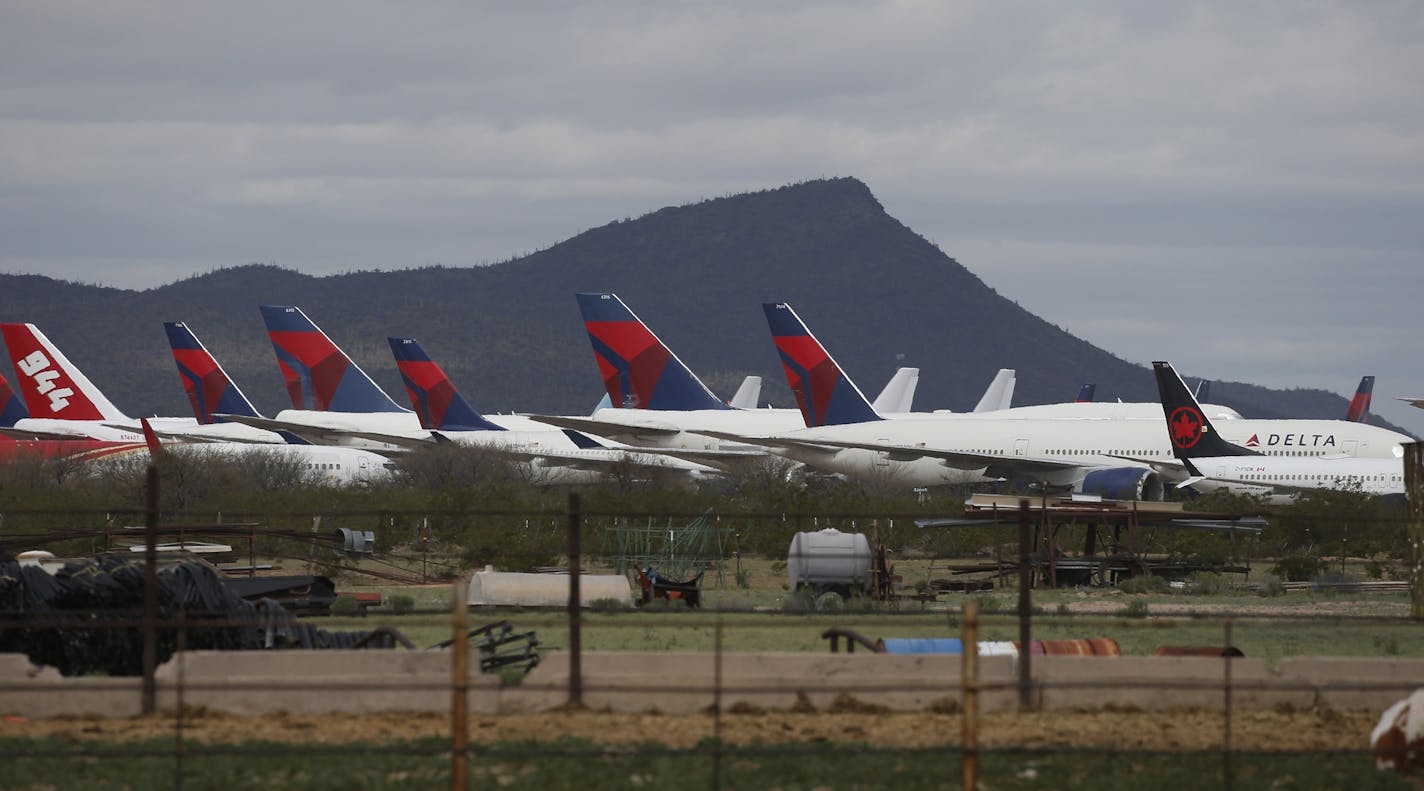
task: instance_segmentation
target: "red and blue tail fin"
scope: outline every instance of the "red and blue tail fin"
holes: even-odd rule
[[[119,410],[32,324],[7,323],[0,326],[17,378],[17,387],[31,416],[37,418],[128,421],[128,417]]]
[[[790,386],[808,427],[866,422],[881,419],[863,394],[812,334],[792,308],[787,303],[764,303],[763,307]]]
[[[388,340],[413,408],[420,420],[422,428],[430,430],[457,431],[505,430],[486,420],[456,389],[443,370],[425,352],[414,338],[389,337]]]
[[[1346,420],[1353,422],[1366,422],[1371,404],[1375,376],[1363,376],[1359,384],[1357,390],[1347,410]]]
[[[1261,454],[1227,441],[1218,434],[1195,398],[1170,363],[1157,360],[1153,365],[1173,453],[1191,468],[1191,459],[1198,458]]]
[[[699,380],[614,293],[578,293],[576,296],[606,389],[614,406],[655,410],[696,410],[728,408]]]
[[[378,386],[297,307],[262,305],[260,309],[269,333],[294,409],[348,412],[405,412]]]
[[[0,427],[14,427],[19,420],[29,418],[30,414],[19,397],[13,390],[5,378],[0,375]]]
[[[214,414],[224,414],[260,417],[258,412],[187,325],[181,322],[165,322],[164,326],[175,362],[186,393],[198,423],[205,425],[222,421]]]
[[[1096,383],[1086,383],[1081,386],[1079,393],[1075,399],[1075,403],[1089,403],[1093,401],[1095,395]]]

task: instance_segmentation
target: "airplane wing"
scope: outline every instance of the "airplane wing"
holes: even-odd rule
[[[1397,399],[1418,408],[1424,408],[1424,397],[1397,397]]]
[[[650,469],[662,473],[672,472],[681,473],[702,472],[710,474],[720,474],[720,470],[693,463],[683,463],[672,454],[644,454],[643,449],[602,448],[607,453],[585,450],[530,449],[518,446],[481,445],[475,446],[495,453],[534,463],[544,467],[560,467],[595,472],[613,470],[624,464],[630,463],[639,468]],[[446,434],[435,430],[432,434],[438,441],[455,442]],[[669,456],[667,463],[657,459],[658,455]]]
[[[431,440],[428,435],[402,435],[354,430],[349,428],[323,427],[269,418],[227,414],[214,415],[230,422],[243,424],[271,431],[289,433],[313,445],[340,446],[350,446],[350,439],[362,439],[406,449],[418,448],[429,444]],[[372,448],[363,448],[384,454],[387,450]]]
[[[76,440],[89,439],[87,435],[80,433],[74,433],[39,431],[28,429],[19,429],[11,427],[0,427],[0,436],[6,437],[18,440]]]
[[[830,447],[828,443],[815,443],[784,438],[751,436],[725,432],[707,430],[696,432],[710,437],[744,444],[755,445],[776,449],[792,449],[805,452],[833,455],[841,448]]]
[[[1082,467],[1082,464],[1056,459],[1047,459],[1024,456],[1007,456],[971,453],[921,446],[908,446],[869,442],[821,441],[820,444],[836,448],[851,448],[885,453],[893,461],[911,461],[921,458],[935,458],[952,467],[965,470],[985,468],[987,477],[1010,477],[1028,475],[1039,472],[1052,472]]]
[[[596,419],[567,416],[554,416],[531,414],[526,416],[533,420],[560,428],[571,429],[604,436],[617,435],[654,438],[671,436],[681,433],[681,429],[674,426],[664,424],[656,425],[631,425],[602,421]]]

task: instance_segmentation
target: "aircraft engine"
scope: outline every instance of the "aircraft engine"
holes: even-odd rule
[[[1080,493],[1097,495],[1110,499],[1162,501],[1164,493],[1164,485],[1160,476],[1152,470],[1141,467],[1124,467],[1094,470],[1087,473],[1075,490]]]

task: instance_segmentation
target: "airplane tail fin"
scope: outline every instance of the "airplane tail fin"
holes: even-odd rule
[[[872,408],[879,414],[896,413],[908,413],[912,411],[913,398],[918,385],[920,368],[903,368],[898,369],[872,404]]]
[[[21,419],[29,418],[30,414],[19,397],[13,390],[5,378],[0,375],[0,427],[13,427]]]
[[[260,309],[277,357],[294,409],[351,412],[405,412],[347,355],[297,307],[262,305]]]
[[[32,417],[80,420],[108,420],[125,421],[129,419],[102,394],[49,340],[34,324],[4,323],[0,328],[16,373],[18,389]]]
[[[660,410],[728,409],[614,293],[578,293],[576,296],[605,386],[614,406]]]
[[[759,400],[762,381],[760,376],[750,375],[746,377],[729,403],[732,408],[747,410],[756,408]]]
[[[1353,422],[1366,422],[1371,404],[1375,376],[1363,376],[1359,384],[1357,390],[1347,410],[1346,420]]]
[[[1095,395],[1096,383],[1084,383],[1075,399],[1075,403],[1089,403],[1093,401]]]
[[[1153,363],[1161,401],[1166,419],[1169,437],[1174,453],[1178,458],[1188,462],[1194,458],[1260,454],[1227,441],[1218,434],[1192,394],[1170,363],[1159,361]]]
[[[146,445],[151,454],[156,456],[162,452],[163,448],[157,434],[152,427],[147,417],[140,419],[140,423],[143,437]]]
[[[791,307],[785,303],[764,303],[763,307],[789,383],[808,427],[866,422],[881,419],[861,392],[809,330]]]
[[[222,421],[214,418],[215,413],[255,417],[262,417],[185,323],[179,322],[165,322],[164,326],[175,362],[186,393],[198,423],[205,425]]]
[[[429,430],[466,431],[505,430],[484,418],[456,389],[442,368],[431,359],[415,339],[391,337],[388,340],[413,408],[419,418],[421,427]]]
[[[1000,369],[972,411],[977,413],[1011,408],[1012,398],[1016,382],[1016,369]]]

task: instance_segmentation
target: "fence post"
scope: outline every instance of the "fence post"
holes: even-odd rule
[[[457,577],[452,590],[452,647],[451,758],[450,788],[462,791],[467,788],[468,766],[468,697],[469,675],[468,606],[468,583]]]
[[[1032,707],[1031,682],[1031,580],[1033,572],[1031,567],[1030,548],[1030,521],[1029,500],[1020,499],[1019,538],[1019,589],[1018,608],[1019,630],[1018,682],[1019,690],[1019,705],[1022,710]]]
[[[962,693],[963,704],[961,741],[962,789],[977,789],[977,749],[978,669],[977,638],[979,614],[977,600],[967,599],[963,602],[961,619]]]
[[[151,463],[147,469],[146,484],[145,555],[145,574],[142,621],[143,644],[142,651],[142,713],[146,715],[155,713],[156,707],[157,623],[157,547],[158,525],[158,468]]]
[[[1412,617],[1416,619],[1424,618],[1424,503],[1420,502],[1424,494],[1424,443],[1403,443],[1404,455],[1405,491],[1408,506],[1408,528],[1411,564],[1410,568],[1411,610]]]
[[[569,598],[568,603],[570,671],[568,704],[575,707],[582,706],[581,641],[581,602],[580,585],[581,563],[581,518],[579,493],[571,492],[568,499]]]

